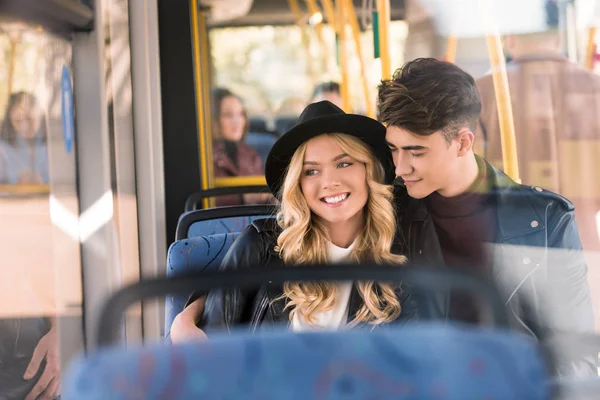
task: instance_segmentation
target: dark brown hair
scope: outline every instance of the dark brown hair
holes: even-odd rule
[[[452,140],[461,128],[467,127],[475,131],[481,109],[480,97],[473,77],[452,63],[441,61],[431,58],[419,58],[406,64],[395,72],[391,80],[383,80],[378,88],[378,111],[381,121],[388,126],[396,126],[418,135],[428,136],[440,130],[448,141]]]
[[[20,92],[12,93],[9,98],[7,107],[6,108],[2,125],[0,128],[0,140],[7,142],[11,146],[15,146],[17,139],[19,135],[13,125],[10,115],[13,109],[24,101],[29,101],[32,108],[35,107],[39,104],[36,98],[32,93],[21,91]],[[40,131],[38,132],[39,138],[45,144],[47,140],[46,129],[46,122],[43,114],[39,110],[36,112],[40,112],[39,118],[41,119],[40,126]]]
[[[222,139],[220,122],[222,101],[226,98],[231,97],[237,98],[242,104],[244,111],[245,124],[241,141],[244,141],[248,132],[249,126],[249,122],[245,106],[241,98],[226,88],[217,87],[211,90],[211,111],[212,133],[214,139]]]

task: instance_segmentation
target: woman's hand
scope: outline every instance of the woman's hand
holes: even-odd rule
[[[175,318],[171,327],[170,333],[171,341],[174,344],[180,343],[188,341],[199,340],[205,340],[208,338],[204,331],[196,326],[193,320],[182,317],[182,314],[178,314]]]
[[[194,340],[203,340],[207,339],[207,335],[201,329],[196,326],[197,321],[199,321],[204,311],[206,296],[202,296],[191,303],[180,313],[176,316],[171,326],[170,335],[172,343],[179,343]]]

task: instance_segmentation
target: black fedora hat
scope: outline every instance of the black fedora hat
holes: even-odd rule
[[[298,119],[295,126],[281,136],[273,146],[266,160],[265,175],[267,184],[274,195],[278,196],[289,164],[293,155],[301,144],[319,135],[329,133],[341,133],[353,136],[361,140],[370,147],[374,155],[381,163],[385,172],[385,184],[393,183],[395,176],[395,170],[392,155],[385,139],[385,127],[376,120],[361,115],[347,114],[329,101],[321,101],[307,106]]]

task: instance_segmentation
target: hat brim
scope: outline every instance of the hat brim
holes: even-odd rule
[[[320,135],[330,133],[341,133],[353,136],[359,139],[370,147],[374,155],[381,163],[385,173],[385,184],[392,184],[395,177],[395,170],[392,155],[385,139],[385,127],[375,120],[364,116],[353,114],[344,114],[342,115],[331,115],[315,118],[295,126],[283,135],[273,146],[267,158],[265,168],[265,175],[267,184],[274,195],[278,196],[288,167],[293,155],[300,145],[309,140]]]

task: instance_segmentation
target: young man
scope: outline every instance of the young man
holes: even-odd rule
[[[521,186],[483,159],[473,154],[474,135],[481,109],[480,97],[473,78],[453,64],[432,59],[415,59],[397,71],[392,79],[381,83],[378,89],[378,107],[381,120],[387,127],[386,138],[393,153],[397,176],[403,181],[397,192],[400,229],[406,240],[406,252],[409,260],[468,269],[493,276],[499,286],[514,325],[535,337],[543,330],[551,331],[586,332],[593,330],[593,317],[585,263],[571,203],[563,197],[537,187]],[[476,311],[473,302],[464,296],[454,294],[440,299],[434,310],[443,316],[463,320],[472,320]],[[589,360],[561,365],[561,373],[596,373],[595,362],[592,356]]]

